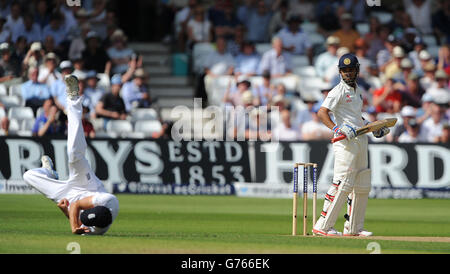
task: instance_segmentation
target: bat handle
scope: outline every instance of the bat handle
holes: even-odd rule
[[[331,143],[334,143],[341,140],[345,139],[347,137],[345,135],[341,135],[337,137],[336,137],[331,140]]]

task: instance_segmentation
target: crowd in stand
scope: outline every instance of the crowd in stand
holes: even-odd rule
[[[108,0],[82,0],[82,6],[68,6],[65,0],[49,0],[23,1],[0,0],[0,85],[4,91],[0,97],[0,119],[2,119],[0,134],[7,135],[11,133],[10,126],[9,108],[20,106],[32,108],[35,121],[31,128],[32,136],[66,135],[66,89],[63,79],[66,74],[75,74],[80,81],[80,91],[85,95],[83,103],[85,116],[83,120],[86,136],[95,138],[94,121],[101,121],[100,129],[105,129],[109,120],[125,120],[135,108],[152,106],[147,84],[148,74],[143,70],[142,58],[127,46],[127,36],[118,26],[115,12],[108,8]],[[11,104],[11,97],[19,99]]]
[[[395,142],[449,142],[449,123],[450,27],[450,1],[441,0],[409,0],[397,1],[398,5],[390,5],[391,20],[383,22],[367,5],[365,0],[325,0],[317,1],[295,0],[250,0],[240,1],[222,0],[212,1],[190,0],[186,1],[168,0],[166,5],[174,5],[178,2],[185,2],[186,6],[176,10],[174,22],[174,35],[179,50],[191,54],[195,49],[196,44],[213,43],[216,50],[207,56],[196,73],[200,76],[199,95],[206,97],[202,83],[205,77],[214,78],[227,75],[235,78],[235,83],[224,91],[223,104],[233,106],[282,106],[279,113],[282,120],[276,125],[269,125],[269,134],[273,134],[284,140],[314,140],[330,138],[330,130],[323,127],[315,114],[323,98],[313,97],[307,89],[297,92],[306,108],[296,110],[295,97],[281,84],[274,84],[274,79],[295,75],[292,61],[295,56],[304,56],[309,61],[306,65],[314,68],[314,77],[320,77],[326,87],[320,87],[323,96],[341,80],[336,67],[340,56],[351,51],[357,56],[360,63],[358,86],[364,90],[364,112],[369,121],[386,117],[399,117],[399,122],[395,129],[380,141]],[[310,23],[316,25],[315,34],[323,37],[325,42],[319,45],[312,40],[309,32],[303,29]],[[272,48],[260,54],[255,50],[255,46],[262,43],[270,43]],[[263,78],[262,84],[252,85],[250,79],[255,75]],[[364,33],[355,27],[360,23],[368,27]],[[307,82],[311,79],[300,75],[300,81]],[[246,123],[246,136],[251,130],[251,125]]]

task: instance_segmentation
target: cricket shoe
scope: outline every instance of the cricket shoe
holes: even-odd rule
[[[353,236],[368,237],[373,235],[373,233],[363,229],[361,230],[357,233],[353,234],[349,233],[349,229],[350,225],[349,221],[347,220],[344,224],[343,236]],[[348,216],[347,213],[346,215]],[[345,215],[344,217],[346,217]]]
[[[75,100],[79,97],[79,89],[78,80],[76,76],[72,75],[66,75],[64,79],[67,88],[66,90],[68,99]]]
[[[50,174],[49,173],[49,177],[50,177],[57,180],[59,179],[58,173],[54,170],[54,166],[52,161],[50,157],[46,155],[43,155],[41,158],[42,167],[48,170]]]
[[[342,236],[342,233],[338,231],[333,228],[331,228],[327,231],[312,228],[314,229],[312,231],[313,235],[322,236]]]

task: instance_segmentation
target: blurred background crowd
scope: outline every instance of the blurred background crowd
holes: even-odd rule
[[[262,140],[272,137],[282,140],[325,140],[332,137],[332,132],[319,122],[316,113],[326,95],[340,80],[337,68],[338,58],[348,52],[355,53],[360,63],[358,83],[364,94],[364,117],[371,121],[389,117],[399,117],[399,122],[389,135],[380,139],[371,138],[370,142],[449,142],[450,0],[415,0],[381,1],[381,7],[371,7],[363,0],[157,0],[147,2],[151,24],[136,24],[132,17],[129,22],[118,15],[116,1],[98,0],[86,0],[81,7],[68,7],[63,0],[8,1],[0,0],[0,104],[1,134],[11,134],[40,136],[56,134],[64,135],[66,130],[64,74],[73,73],[80,79],[80,87],[85,96],[85,132],[88,137],[115,137],[111,134],[113,125],[128,133],[126,137],[170,137],[170,129],[173,123],[162,117],[157,98],[149,87],[153,78],[152,72],[147,70],[142,53],[129,46],[128,34],[136,41],[144,39],[142,33],[148,33],[148,39],[162,44],[175,55],[188,57],[186,77],[192,78],[196,96],[203,98],[203,106],[221,106],[225,111],[227,119],[236,121],[225,133],[235,138],[242,127],[245,140],[255,136]],[[128,1],[137,14],[142,14],[142,1]],[[239,106],[256,108],[250,113],[241,113],[235,110]],[[278,106],[278,111],[264,112],[259,106]],[[249,117],[239,122],[242,115]],[[270,120],[274,115],[280,120]]]

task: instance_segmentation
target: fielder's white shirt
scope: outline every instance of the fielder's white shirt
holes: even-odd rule
[[[356,129],[365,125],[362,119],[362,112],[361,112],[363,104],[362,90],[358,87],[355,89],[346,84],[342,79],[339,84],[332,89],[327,96],[321,106],[326,108],[330,110],[333,114],[336,122],[338,126],[342,126],[343,124],[347,124],[351,126]]]

